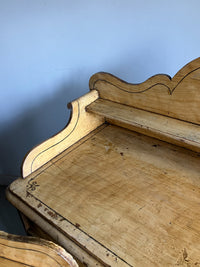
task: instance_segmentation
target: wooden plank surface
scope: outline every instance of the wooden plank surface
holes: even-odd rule
[[[179,119],[200,124],[200,114],[199,110],[200,104],[200,57],[185,66],[172,78],[167,75],[155,75],[144,82],[139,84],[134,84],[128,83],[108,73],[98,73],[93,75],[90,80],[90,90],[97,89],[101,98],[124,104],[149,111]]]
[[[98,131],[88,139],[84,139],[54,160],[39,173],[30,176],[25,180],[19,179],[11,185],[10,191],[38,213],[57,229],[64,233],[90,253],[94,257],[111,266],[200,266],[200,171],[200,159],[199,155],[179,147],[115,126],[108,125]]]
[[[127,106],[121,104],[106,100],[102,99],[98,99],[87,107],[87,111],[94,114],[102,116],[106,121],[115,125],[121,126],[134,131],[145,134],[149,136],[157,138],[161,140],[187,148],[200,153],[200,126],[195,124],[175,119],[165,116]]]
[[[0,231],[0,267],[21,267],[25,266],[40,267],[38,266],[47,267],[51,266],[58,267],[79,267],[75,261],[70,254],[66,252],[63,248],[51,242],[42,239],[36,238],[19,236],[8,234],[4,232]]]

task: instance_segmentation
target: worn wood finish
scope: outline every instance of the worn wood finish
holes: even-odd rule
[[[24,178],[30,174],[49,161],[64,150],[73,144],[86,135],[91,131],[95,129],[99,126],[104,122],[102,119],[97,116],[94,116],[90,114],[85,112],[85,107],[98,98],[98,93],[95,91],[91,92],[71,103],[70,107],[72,108],[72,116],[70,121],[67,127],[59,133],[41,144],[29,152],[24,161],[22,169],[22,175]]]
[[[143,83],[139,84],[129,84],[107,73],[98,73],[91,77],[90,82],[90,90],[97,89],[101,98],[124,104],[149,111],[192,122],[200,124],[200,112],[198,112],[200,105],[200,57],[188,64],[179,71],[172,79],[166,75],[157,75],[152,77]]]
[[[110,125],[100,129],[87,139],[82,140],[68,151],[66,151],[48,167],[39,174],[31,176],[25,180],[19,179],[11,185],[10,191],[30,206],[55,227],[77,242],[88,251],[91,256],[97,258],[105,264],[113,266],[183,266],[188,263],[192,266],[200,266],[200,227],[199,223],[200,217],[199,205],[200,189],[200,157],[196,154],[187,150],[133,132],[119,127]]]
[[[73,112],[71,121],[67,128],[57,135],[31,151],[26,158],[23,167],[23,175],[26,179],[19,178],[7,189],[7,199],[41,229],[83,263],[90,267],[113,266],[125,267],[130,266],[188,266],[200,267],[200,158],[199,154],[200,130],[200,91],[200,57],[187,65],[176,74],[173,79],[165,75],[157,75],[138,85],[128,84],[109,74],[101,73],[94,75],[90,81],[91,92],[73,103]]]
[[[107,122],[133,130],[147,135],[153,137],[187,148],[200,153],[200,126],[198,125],[179,120],[165,116],[149,112],[120,104],[110,101],[102,99],[98,99],[87,107],[87,111],[104,117]]]
[[[8,267],[37,266],[47,267],[51,266],[58,267],[64,266],[62,267],[79,267],[75,261],[70,254],[65,251],[64,249],[57,245],[52,242],[37,238],[29,237],[25,237],[8,234],[4,232],[0,231],[0,267]]]

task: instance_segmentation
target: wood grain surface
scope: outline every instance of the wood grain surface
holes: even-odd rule
[[[88,252],[90,256],[96,258],[105,266],[200,266],[200,212],[199,208],[200,190],[200,158],[198,154],[182,148],[112,125],[106,125],[94,133],[78,142],[49,163],[46,167],[25,179],[19,179],[10,186],[10,192],[19,199],[18,204],[22,201],[34,210],[54,227],[76,242]]]
[[[69,253],[67,253],[64,249],[57,245],[52,242],[37,238],[29,237],[25,237],[8,234],[4,232],[0,231],[0,267],[18,267],[28,266],[41,267],[39,266],[46,267],[52,266],[57,267],[78,267],[76,262]]]

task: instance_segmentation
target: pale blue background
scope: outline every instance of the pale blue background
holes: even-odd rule
[[[38,143],[46,139],[64,127],[69,117],[69,112],[66,107],[67,102],[82,95],[88,91],[88,79],[94,73],[100,71],[110,72],[119,77],[130,82],[140,82],[157,73],[165,73],[172,76],[184,65],[200,55],[200,0],[168,0],[164,1],[158,0],[84,0],[76,0],[72,1],[62,0],[0,0],[0,137],[0,184],[7,184],[20,174],[20,165],[25,153]]]

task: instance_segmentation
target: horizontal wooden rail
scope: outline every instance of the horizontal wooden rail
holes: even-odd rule
[[[181,146],[185,148],[190,149],[196,152],[200,152],[200,126],[195,124],[175,119],[165,116],[134,108],[129,106],[102,99],[98,99],[87,107],[86,109],[88,112],[100,115],[105,118],[107,122],[147,135],[167,142]]]

